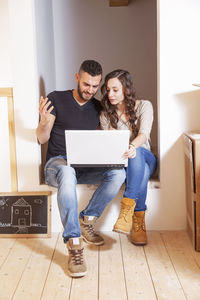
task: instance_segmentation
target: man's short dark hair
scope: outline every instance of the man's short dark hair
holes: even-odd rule
[[[81,71],[86,72],[92,76],[102,75],[102,68],[100,64],[96,61],[92,60],[86,60],[81,64],[79,72],[80,74]]]

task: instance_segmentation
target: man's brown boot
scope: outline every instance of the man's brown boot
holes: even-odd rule
[[[68,267],[68,271],[71,277],[80,277],[85,276],[87,272],[86,265],[83,254],[83,245],[82,238],[76,237],[78,238],[70,238],[68,242],[67,241],[67,246],[69,254]]]
[[[132,218],[134,211],[136,203],[135,203],[134,199],[128,198],[123,198],[121,202],[121,207],[119,216],[112,230],[120,233],[129,234],[130,231],[132,226]]]
[[[147,238],[145,224],[145,211],[135,211],[133,217],[133,225],[131,233],[131,242],[136,245],[146,245],[147,243]]]
[[[99,245],[103,245],[104,244],[104,240],[100,235],[95,232],[94,228],[95,222],[96,224],[97,217],[93,216],[84,216],[84,218],[83,220],[80,216],[79,219],[80,224],[83,240],[89,244]]]

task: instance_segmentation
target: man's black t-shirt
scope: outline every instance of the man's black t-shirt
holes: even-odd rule
[[[99,101],[94,98],[80,106],[74,98],[71,90],[66,91],[55,91],[51,93],[47,96],[54,108],[51,113],[56,117],[51,133],[50,138],[48,144],[47,156],[47,160],[53,156],[62,155],[66,155],[65,139],[65,135],[64,130],[96,130],[99,125],[99,114],[101,109],[101,105]]]

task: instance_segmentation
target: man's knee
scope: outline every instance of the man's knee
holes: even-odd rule
[[[60,180],[65,180],[67,183],[72,182],[76,182],[76,173],[74,169],[75,168],[70,167],[66,165],[62,165],[58,167],[57,174],[56,176],[59,183]]]
[[[124,168],[123,168],[119,170],[120,172],[116,175],[118,176],[118,180],[119,180],[121,184],[123,184],[126,178],[126,173]]]
[[[123,184],[123,181],[124,183],[126,177],[126,173],[124,168],[120,169],[113,169],[107,172],[106,175],[108,179],[113,180],[111,181],[117,184],[121,184],[119,185]]]

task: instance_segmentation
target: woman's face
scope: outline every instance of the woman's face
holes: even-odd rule
[[[123,87],[121,83],[118,78],[112,78],[108,80],[107,85],[107,92],[108,98],[111,104],[116,105],[121,104],[124,100],[124,94]]]

